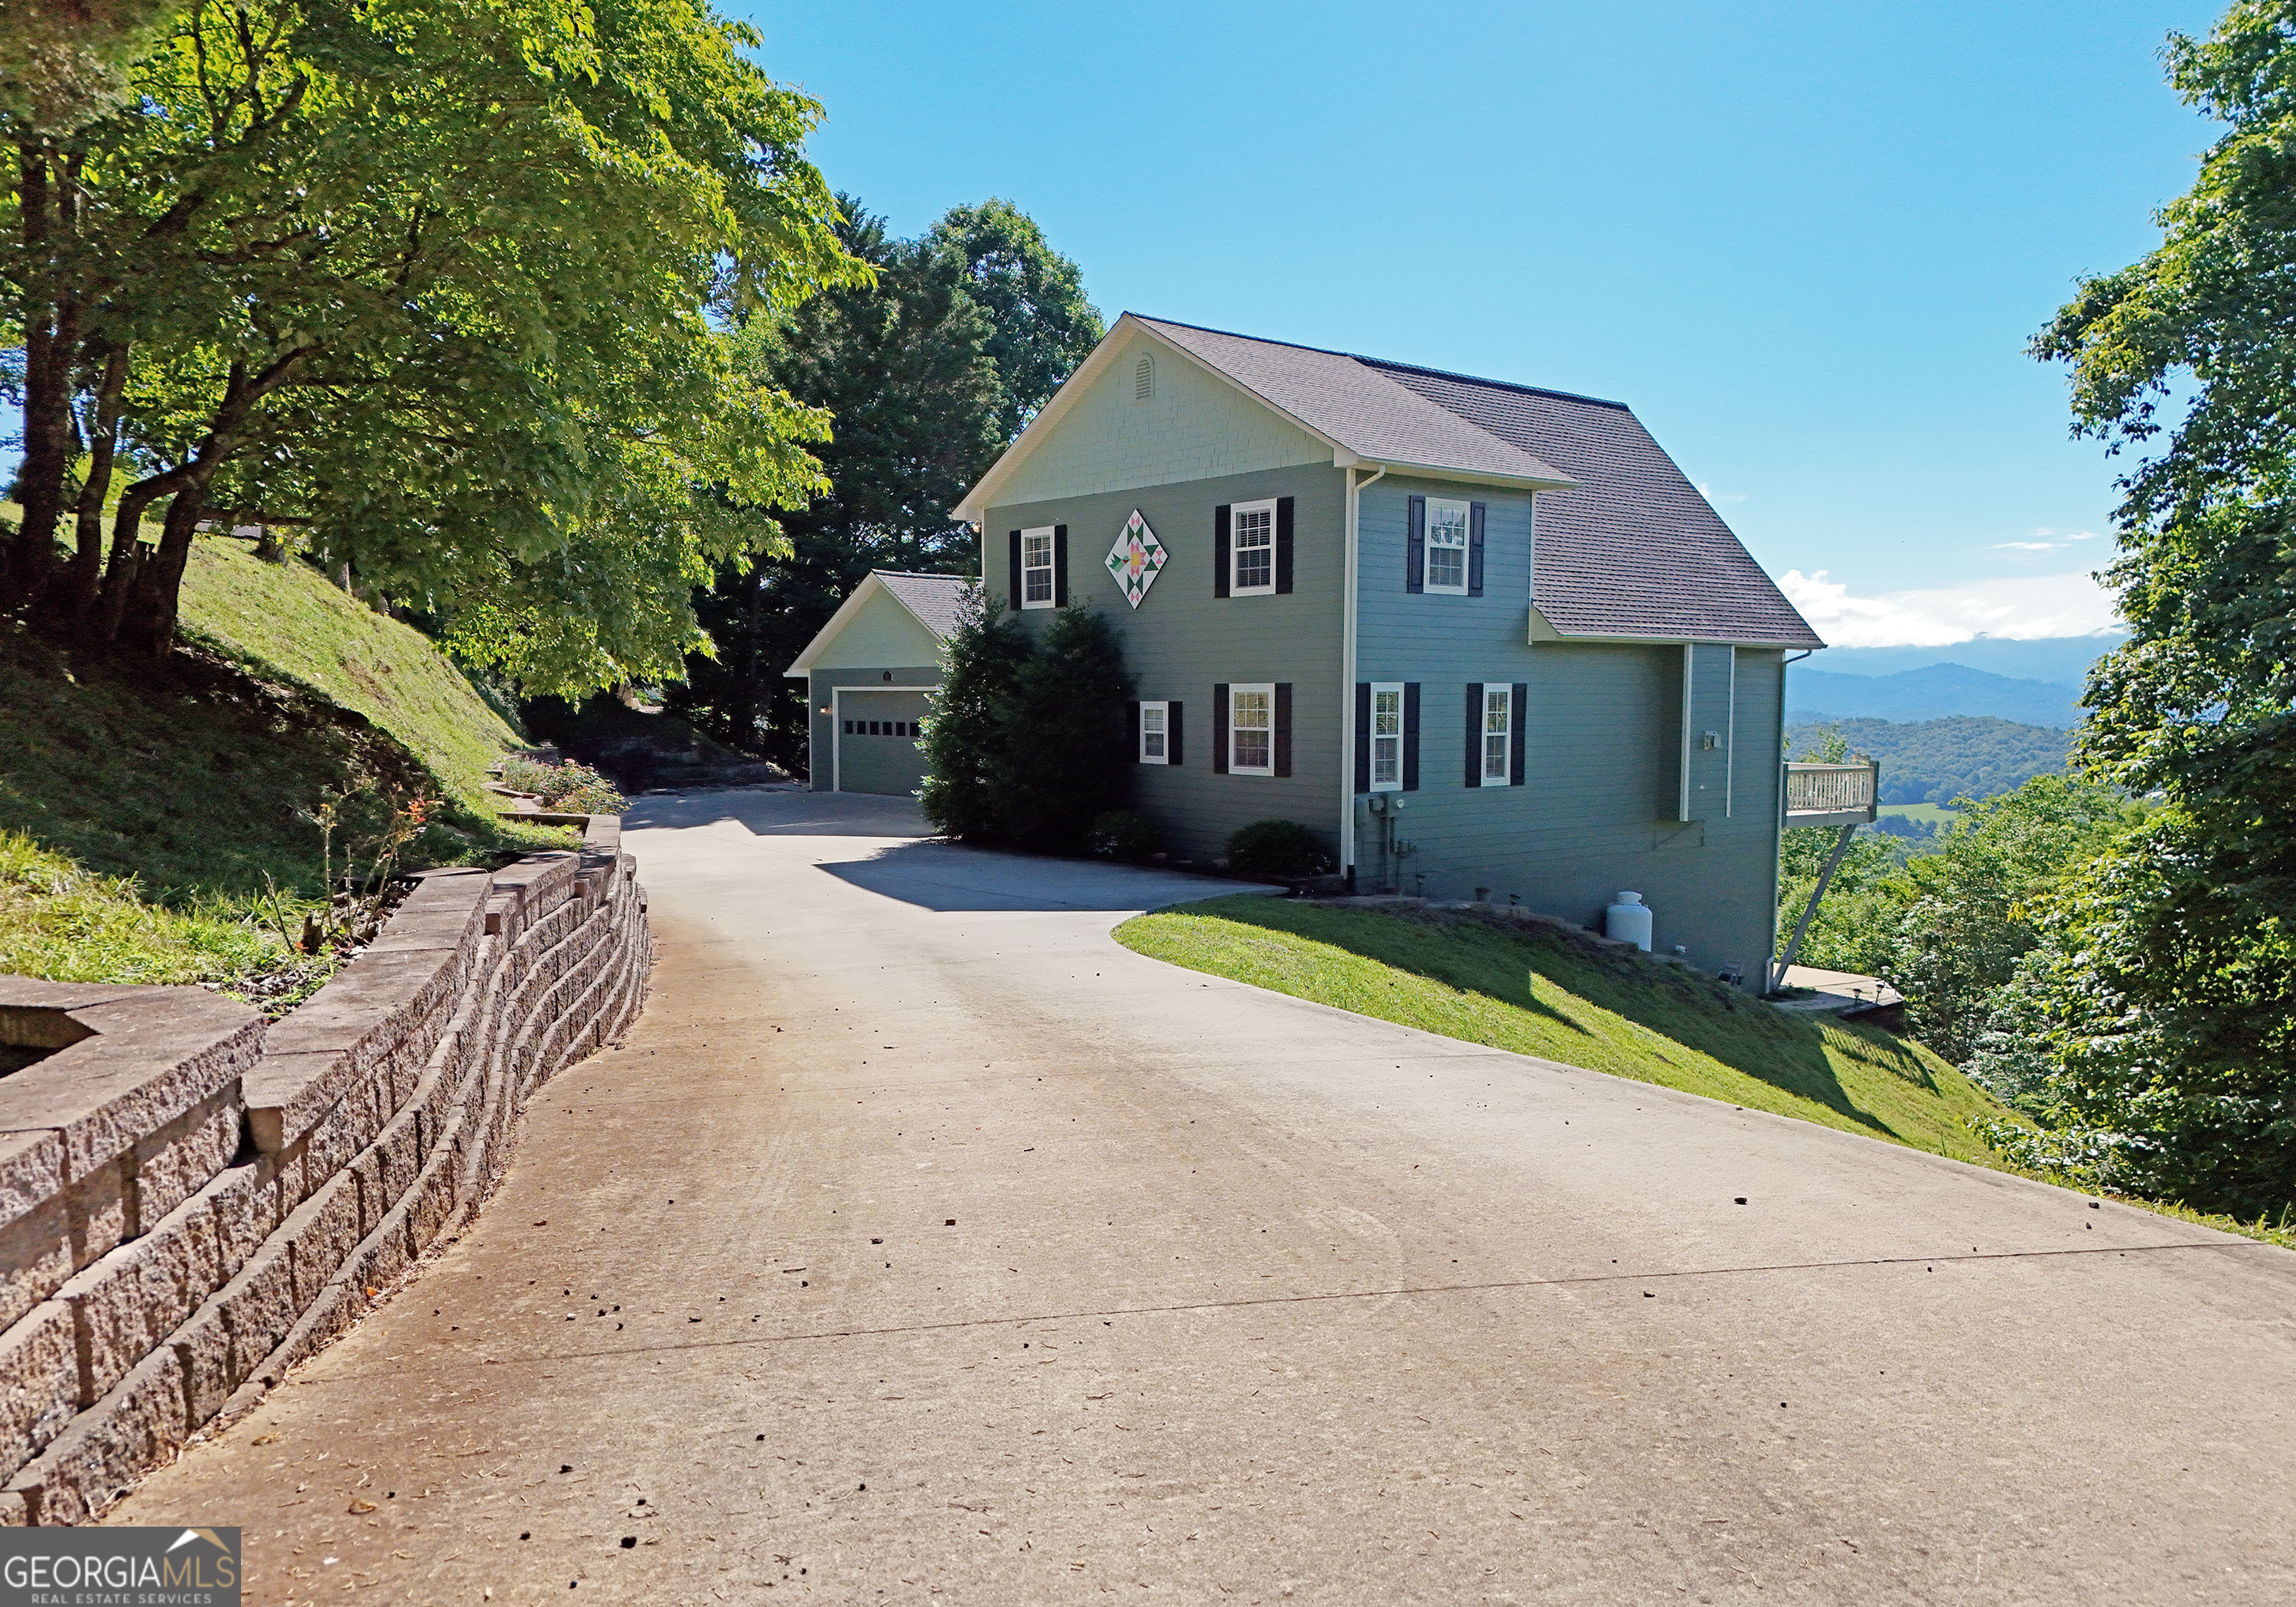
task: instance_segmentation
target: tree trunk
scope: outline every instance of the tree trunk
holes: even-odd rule
[[[111,347],[96,398],[95,413],[88,432],[90,467],[77,505],[77,550],[59,611],[83,624],[95,610],[102,586],[104,565],[102,513],[113,468],[120,401],[128,369],[128,346],[123,341]]]
[[[140,481],[126,489],[115,514],[111,553],[88,635],[92,643],[109,645],[118,641],[126,620],[128,603],[137,588],[144,561],[140,545],[140,530],[144,512],[154,500],[173,488],[174,471]]]
[[[52,174],[50,149],[27,143],[19,144],[20,238],[29,281],[37,287],[24,319],[22,336],[25,353],[22,453],[16,485],[24,512],[7,578],[7,603],[26,609],[40,602],[54,568],[54,542],[62,513],[63,481],[71,462],[70,376],[78,342],[78,310],[53,258],[61,244],[55,225],[69,210],[59,191],[70,185],[68,174]]]
[[[155,657],[164,656],[172,646],[179,608],[181,584],[197,524],[202,515],[208,473],[195,472],[170,503],[158,551],[140,566],[137,582],[120,637],[127,649]]]

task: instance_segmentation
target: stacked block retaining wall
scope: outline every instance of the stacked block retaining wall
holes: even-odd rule
[[[197,988],[72,986],[0,976],[0,1041],[46,1054],[0,1080],[0,1523],[75,1523],[95,1514],[205,1424],[246,1409],[290,1366],[329,1342],[429,1246],[460,1227],[500,1177],[513,1117],[535,1086],[624,1031],[639,1009],[652,956],[644,894],[620,847],[619,817],[591,816],[582,851],[532,856],[505,869],[430,872],[367,951],[266,1035],[256,1013]]]

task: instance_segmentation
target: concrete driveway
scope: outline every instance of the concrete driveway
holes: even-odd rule
[[[1126,912],[1226,890],[1177,876],[1002,857],[922,842],[904,802],[755,791],[641,800],[627,820],[662,947],[652,1001],[627,1045],[565,1073],[537,1099],[506,1182],[473,1231],[244,1423],[152,1479],[111,1521],[246,1526],[253,1603],[354,1594],[385,1602],[878,1602],[2274,1603],[2296,1600],[2296,1256],[1854,1136],[1350,1017],[1133,956],[1106,936]]]

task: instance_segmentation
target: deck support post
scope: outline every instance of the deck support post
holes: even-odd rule
[[[1845,824],[1841,829],[1835,844],[1822,867],[1815,886],[1783,955],[1775,963],[1766,992],[1774,992],[1783,986],[1785,972],[1794,962],[1809,924],[1836,869],[1848,850],[1857,828],[1856,824]]]

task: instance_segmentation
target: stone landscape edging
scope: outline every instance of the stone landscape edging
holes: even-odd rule
[[[331,1341],[427,1249],[460,1229],[501,1176],[512,1120],[535,1086],[623,1032],[638,1010],[652,957],[644,892],[620,849],[619,816],[587,816],[581,850],[531,855],[504,869],[428,872],[368,949],[266,1035],[255,1012],[198,988],[72,986],[0,976],[0,1021],[17,1042],[54,1052],[0,1080],[0,1523],[75,1523],[94,1516],[204,1426],[244,1412],[291,1366]]]

